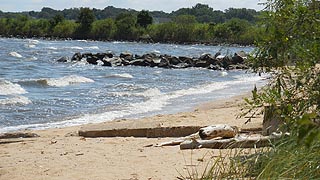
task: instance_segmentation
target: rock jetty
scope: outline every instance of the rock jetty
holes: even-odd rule
[[[159,55],[154,53],[149,53],[141,55],[133,54],[129,52],[124,52],[117,56],[113,52],[99,53],[82,53],[78,52],[74,54],[71,58],[67,57],[62,57],[57,60],[59,62],[70,62],[85,61],[89,64],[105,66],[141,66],[150,67],[169,68],[173,68],[177,69],[182,68],[197,67],[210,69],[215,70],[223,70],[244,69],[248,68],[245,63],[247,56],[246,52],[241,51],[236,53],[232,56],[223,56],[219,52],[214,55],[206,53],[207,54],[203,54],[199,57],[175,56],[164,54]]]

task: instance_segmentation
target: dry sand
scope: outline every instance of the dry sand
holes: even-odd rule
[[[142,138],[126,137],[104,138],[85,138],[77,136],[73,136],[81,127],[93,125],[86,125],[74,127],[33,131],[41,136],[37,138],[13,139],[4,139],[0,140],[0,180],[49,180],[53,179],[66,180],[84,180],[143,179],[148,179],[153,180],[160,179],[165,180],[176,179],[181,175],[186,176],[190,173],[194,173],[197,168],[197,173],[201,174],[211,158],[220,154],[219,150],[206,149],[186,150],[180,150],[178,146],[155,147],[151,145],[171,140],[174,138]],[[241,128],[261,127],[262,117],[254,118],[251,123],[244,125],[245,119],[235,119],[240,112],[239,104],[241,103],[244,96],[238,96],[221,101],[211,102],[203,104],[192,111],[168,115],[159,115],[136,120],[118,120],[101,124],[107,126],[121,127],[125,126],[129,127],[158,126],[171,126],[192,125],[203,126],[222,123],[226,124],[235,125]]]

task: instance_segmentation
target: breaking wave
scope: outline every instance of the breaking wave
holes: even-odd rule
[[[28,92],[24,89],[18,84],[13,83],[9,81],[4,80],[0,80],[0,95],[9,95],[20,94],[24,94]]]
[[[32,102],[29,98],[22,96],[18,96],[14,97],[5,99],[0,99],[0,105],[26,105],[32,103]]]
[[[41,79],[29,80],[21,81],[20,83],[27,85],[42,85],[47,86],[62,87],[76,84],[87,83],[91,83],[95,81],[91,79],[81,76],[73,75],[69,75],[71,76],[67,76],[59,78],[49,78]]]
[[[134,77],[130,74],[126,73],[121,73],[123,74],[114,74],[108,75],[105,77],[112,78],[129,78],[130,79]]]
[[[10,52],[8,55],[19,58],[20,58],[24,57],[20,54],[16,52]]]

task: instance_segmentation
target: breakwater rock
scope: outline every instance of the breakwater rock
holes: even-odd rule
[[[124,52],[117,56],[111,52],[103,53],[95,53],[97,54],[89,53],[75,53],[71,58],[67,57],[62,57],[56,61],[61,62],[68,62],[85,61],[90,64],[105,66],[143,66],[148,67],[171,68],[181,68],[198,67],[211,69],[216,70],[248,69],[244,62],[247,58],[246,52],[241,51],[236,53],[232,56],[224,56],[219,53],[214,54],[216,55],[208,54],[203,54],[199,57],[175,56],[164,54],[160,55],[153,53],[149,53],[141,55],[133,54],[129,52]]]

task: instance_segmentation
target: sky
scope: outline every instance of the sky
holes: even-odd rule
[[[0,10],[4,12],[10,12],[33,11],[40,11],[44,7],[49,7],[53,9],[60,10],[76,7],[88,7],[92,8],[103,9],[108,6],[113,6],[119,8],[127,8],[134,9],[139,11],[143,9],[153,11],[157,10],[160,11],[171,12],[184,7],[191,7],[199,3],[203,4],[207,4],[211,7],[216,10],[223,10],[227,9],[231,7],[236,8],[245,8],[261,10],[263,7],[257,3],[261,3],[261,0],[0,0]]]

